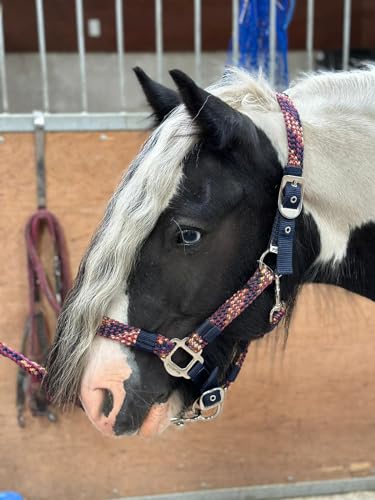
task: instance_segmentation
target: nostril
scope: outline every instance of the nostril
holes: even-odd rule
[[[108,389],[103,389],[103,400],[101,412],[106,417],[108,417],[113,409],[114,404],[114,400],[113,393]]]

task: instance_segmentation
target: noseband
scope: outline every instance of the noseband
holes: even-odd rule
[[[237,291],[229,298],[206,320],[188,336],[182,339],[170,339],[162,335],[144,330],[104,317],[96,334],[119,342],[127,346],[159,356],[168,374],[175,377],[191,380],[198,390],[200,395],[191,408],[171,421],[177,425],[182,425],[188,421],[210,420],[219,414],[223,405],[225,392],[237,377],[247,353],[248,345],[240,349],[224,377],[224,383],[218,384],[218,367],[213,366],[205,351],[206,347],[221,335],[229,325],[253,303],[274,281],[275,285],[275,303],[270,312],[269,320],[272,327],[276,326],[285,314],[285,306],[280,297],[280,280],[283,275],[293,274],[293,249],[296,219],[301,213],[303,201],[303,131],[299,115],[290,98],[285,94],[277,93],[276,96],[283,115],[287,134],[288,150],[288,162],[284,169],[278,197],[278,207],[268,247],[259,259],[257,269],[241,289]],[[0,342],[0,353],[15,362],[37,379],[42,380],[47,374],[45,369]],[[276,254],[276,266],[274,270],[263,262],[268,253]],[[182,365],[176,363],[175,356],[178,351],[182,351],[189,357],[189,361]]]
[[[269,245],[260,258],[255,272],[241,289],[237,291],[229,298],[206,320],[188,336],[182,339],[170,339],[164,336],[127,325],[107,317],[104,318],[98,330],[97,335],[117,341],[127,346],[159,356],[168,374],[175,377],[191,380],[198,390],[200,395],[189,410],[171,421],[177,425],[183,425],[186,421],[209,420],[217,416],[221,411],[224,400],[224,392],[235,380],[240,370],[248,349],[248,345],[239,351],[227,372],[223,384],[218,384],[218,367],[213,366],[205,352],[206,347],[221,335],[225,329],[229,325],[253,303],[271,284],[275,281],[275,302],[269,317],[270,324],[275,327],[285,315],[285,306],[280,297],[280,277],[293,273],[292,261],[296,219],[302,211],[303,191],[302,169],[303,165],[303,132],[299,115],[290,98],[285,94],[278,93],[276,96],[283,115],[287,133],[288,149],[288,163],[284,170],[279,192],[277,213],[274,222]],[[264,259],[269,252],[277,255],[275,271],[264,263]],[[174,358],[178,351],[182,351],[189,357],[189,361],[183,365],[178,364]]]

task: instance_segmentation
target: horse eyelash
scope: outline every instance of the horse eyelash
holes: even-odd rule
[[[171,220],[175,223],[178,228],[178,229],[180,232],[182,243],[184,249],[184,253],[186,256],[186,244],[184,243],[183,232],[181,227],[179,223],[173,218]]]

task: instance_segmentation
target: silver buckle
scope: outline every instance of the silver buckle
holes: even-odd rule
[[[187,379],[191,378],[188,373],[193,367],[197,363],[203,364],[204,360],[200,353],[203,351],[198,352],[198,353],[191,349],[186,343],[189,340],[187,336],[183,339],[175,338],[170,340],[175,344],[173,348],[164,359],[162,359],[166,372],[172,376],[177,377],[181,377]],[[192,359],[189,362],[186,366],[182,367],[177,364],[172,360],[172,356],[175,354],[178,349],[181,349],[190,355]]]
[[[215,388],[205,391],[195,403],[194,402],[193,409],[195,404],[196,404],[200,411],[212,410],[213,409],[223,404],[225,393],[224,394],[224,389],[220,387],[215,387]],[[208,397],[210,400],[212,402],[217,399],[216,394],[214,394],[218,392],[219,394],[220,399],[215,403],[210,405],[205,405],[204,400]]]
[[[288,219],[294,219],[298,217],[302,211],[304,190],[304,180],[301,176],[288,175],[284,175],[282,179],[279,191],[278,200],[278,209],[282,216]],[[301,188],[301,198],[299,203],[297,207],[292,208],[288,208],[284,207],[282,203],[283,197],[283,191],[287,183],[291,183],[295,187],[300,184]]]
[[[270,244],[270,245],[262,254],[258,260],[259,267],[260,269],[264,266],[266,266],[273,274],[274,272],[264,261],[267,255],[271,253],[275,254],[276,256],[278,253],[278,247],[274,245]]]
[[[203,393],[192,405],[191,409],[184,412],[180,415],[176,417],[171,418],[171,423],[179,427],[183,427],[186,423],[202,421],[209,421],[214,419],[222,412],[224,401],[225,391],[222,387],[217,387]],[[213,405],[208,407],[203,403],[203,399],[211,393],[220,390],[220,401]]]

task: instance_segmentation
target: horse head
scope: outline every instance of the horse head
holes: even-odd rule
[[[179,70],[170,71],[178,92],[170,90],[153,81],[139,68],[136,73],[153,111],[157,126],[128,170],[108,206],[104,218],[83,259],[74,285],[59,319],[56,339],[49,361],[48,391],[57,403],[67,403],[80,401],[89,418],[100,431],[109,435],[135,434],[152,435],[161,432],[172,419],[188,409],[197,398],[197,388],[189,379],[170,376],[159,357],[132,349],[95,335],[104,316],[170,338],[184,339],[229,297],[244,284],[257,268],[259,257],[268,245],[277,208],[277,197],[288,150],[284,121],[274,92],[264,81],[237,70],[229,71],[219,83],[205,90]],[[269,313],[275,303],[273,286],[267,289],[249,308],[227,327],[225,335],[219,336],[207,347],[207,353],[220,385],[224,381],[230,365],[247,344],[270,331]],[[296,222],[298,230],[293,275],[284,277],[281,288],[281,297],[286,303],[293,301],[296,290],[319,253],[319,236],[313,218],[305,213]],[[186,352],[176,352],[176,362],[183,364]]]

